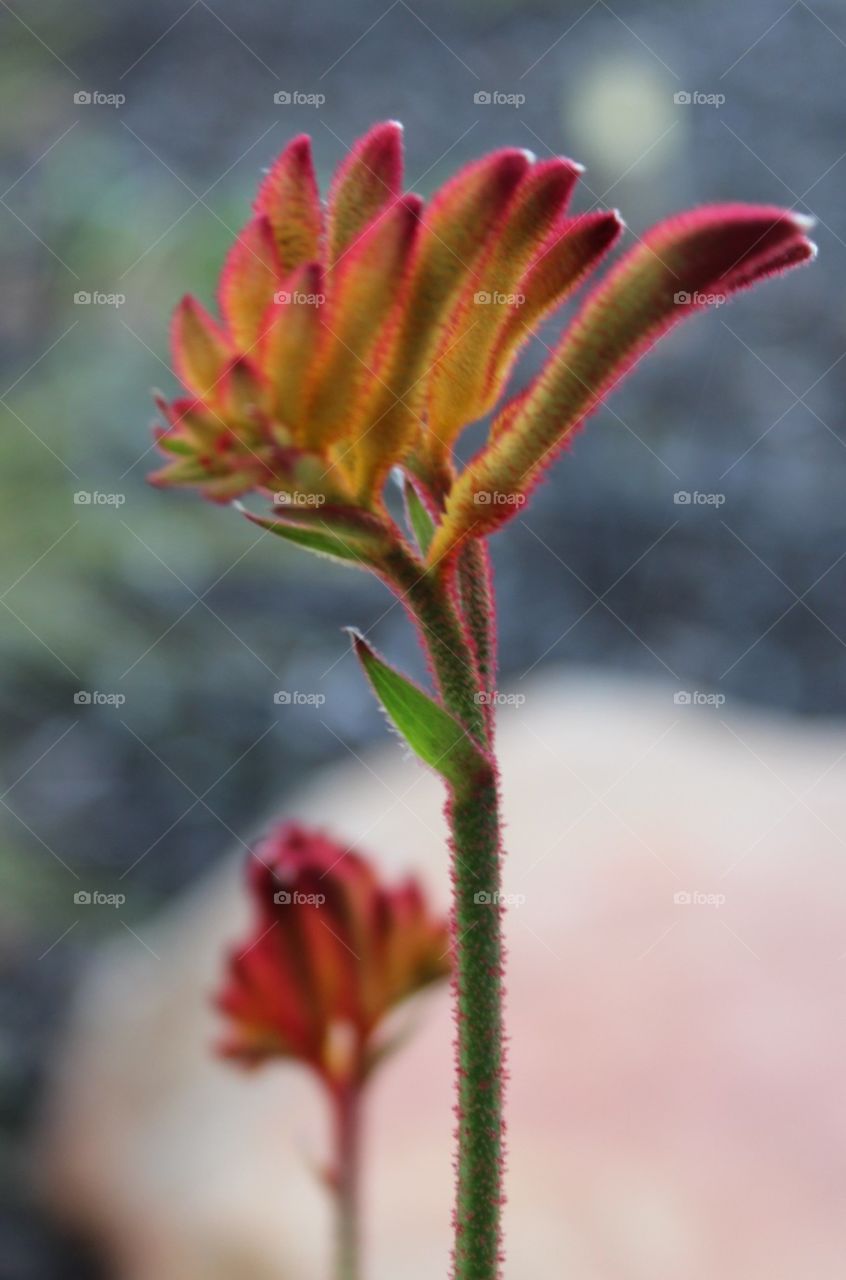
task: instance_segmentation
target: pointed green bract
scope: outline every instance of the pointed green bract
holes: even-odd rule
[[[424,691],[382,660],[356,629],[348,628],[354,650],[376,695],[392,724],[420,759],[452,783],[466,783],[468,776],[488,770],[489,762],[456,719]]]
[[[404,482],[404,496],[408,520],[419,550],[424,556],[427,552],[434,532],[434,523],[432,517],[419,496],[414,485],[407,477]]]
[[[370,563],[347,541],[330,532],[293,525],[287,525],[267,519],[258,518],[251,516],[251,520],[291,543],[337,561],[341,561],[363,569],[370,569]]]
[[[296,507],[282,509],[285,513],[278,518],[258,516],[236,503],[239,510],[253,523],[294,544],[334,560],[339,561],[364,569],[379,570],[386,547],[386,535],[382,526],[359,513],[349,516],[335,507],[306,512]]]

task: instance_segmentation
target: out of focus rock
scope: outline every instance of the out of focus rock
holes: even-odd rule
[[[520,686],[526,703],[502,706],[500,724],[507,839],[510,1053],[508,1276],[630,1280],[682,1275],[688,1280],[839,1280],[846,1254],[844,1058],[846,729],[681,701],[664,685],[638,686],[579,674]],[[79,992],[38,1152],[39,1179],[54,1208],[104,1242],[121,1280],[203,1280],[326,1277],[329,1212],[311,1167],[324,1157],[325,1118],[317,1092],[300,1070],[281,1067],[246,1076],[214,1059],[215,1016],[208,1005],[224,946],[242,934],[246,909],[240,853],[147,926],[101,951]],[[426,1280],[446,1274],[449,1246],[451,1106],[451,1026],[445,994],[423,1002],[419,1033],[377,1082],[370,1100],[367,1182],[368,1278]],[[289,811],[372,848],[387,869],[415,868],[445,902],[448,884],[439,785],[392,747],[314,778]]]

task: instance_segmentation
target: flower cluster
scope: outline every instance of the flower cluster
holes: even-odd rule
[[[379,124],[357,143],[334,178],[325,210],[319,196],[308,137],[294,138],[260,185],[252,218],[233,245],[220,278],[220,324],[192,297],[182,300],[172,326],[174,365],[188,395],[159,407],[166,421],[157,442],[172,459],[153,479],[159,484],[196,486],[209,498],[224,502],[248,493],[306,495],[333,510],[361,513],[369,523],[384,521],[383,489],[390,468],[403,467],[437,523],[429,560],[447,557],[465,538],[485,535],[513,514],[567,439],[634,363],[673,323],[716,300],[814,256],[804,218],[776,207],[736,205],[706,207],[665,220],[640,240],[583,304],[535,382],[496,411],[486,444],[461,474],[456,474],[453,446],[464,427],[497,409],[519,350],[544,318],[574,291],[620,235],[623,225],[616,211],[566,214],[581,167],[559,156],[540,161],[521,149],[501,149],[464,168],[425,203],[402,190],[402,134],[399,124]]]
[[[216,1002],[230,1021],[230,1031],[221,1048],[224,1054],[252,1066],[274,1057],[291,1058],[310,1066],[332,1089],[360,1085],[383,1047],[377,1041],[382,1020],[404,999],[448,975],[451,968],[448,924],[432,914],[416,881],[409,879],[394,888],[382,885],[369,861],[320,833],[290,823],[279,826],[259,845],[249,863],[249,884],[255,919],[248,939],[230,956],[226,980]]]

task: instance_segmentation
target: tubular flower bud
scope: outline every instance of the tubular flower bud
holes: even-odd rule
[[[320,833],[289,822],[276,828],[256,849],[247,868],[254,917],[250,935],[230,954],[225,980],[215,1002],[230,1024],[221,1052],[250,1066],[275,1058],[291,1058],[311,1067],[332,1088],[359,1086],[383,1050],[379,1033],[386,1016],[405,999],[450,973],[450,944],[447,923],[431,911],[417,882],[410,878],[395,886],[385,886],[369,861]]]

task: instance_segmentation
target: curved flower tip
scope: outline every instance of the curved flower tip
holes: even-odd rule
[[[323,235],[323,215],[312,158],[310,138],[303,133],[291,141],[270,169],[260,187],[254,206],[255,216],[267,219],[273,231],[281,274],[287,275],[305,263],[318,261]]]
[[[229,958],[225,980],[215,1002],[229,1020],[230,1029],[220,1051],[248,1066],[276,1057],[296,1059],[312,1068],[332,1088],[361,1082],[384,1049],[378,1038],[384,1019],[396,1005],[426,986],[447,976],[450,970],[450,941],[446,922],[432,913],[417,882],[411,878],[394,887],[383,884],[370,861],[321,833],[291,822],[278,826],[256,849],[247,868],[254,918],[250,934]]]
[[[700,208],[671,218],[657,225],[624,257],[586,301],[536,380],[524,394],[507,406],[493,427],[490,441],[458,479],[446,503],[446,513],[429,548],[432,562],[449,555],[465,537],[486,534],[508,519],[523,502],[561,447],[650,347],[679,320],[708,306],[722,305],[733,293],[816,257],[816,247],[808,237],[809,219],[776,207],[735,204]]]
[[[332,264],[386,205],[401,195],[403,171],[402,126],[398,121],[388,121],[376,126],[354,145],[344,163],[340,166],[330,191],[329,259]]]

